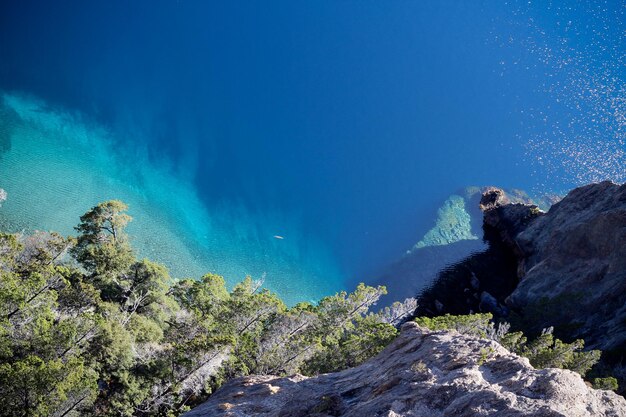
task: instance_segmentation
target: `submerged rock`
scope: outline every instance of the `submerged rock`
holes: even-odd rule
[[[390,293],[380,301],[382,305],[409,297],[413,297],[433,284],[439,274],[473,254],[483,253],[487,248],[480,238],[483,234],[483,213],[479,207],[488,203],[481,200],[486,193],[493,191],[501,193],[493,202],[500,205],[508,203],[535,204],[542,209],[546,209],[559,199],[559,195],[548,195],[537,197],[531,197],[523,191],[514,189],[503,191],[494,187],[468,187],[447,198],[437,210],[437,216],[432,226],[415,245],[396,261],[388,265],[370,284],[377,285],[385,285]],[[485,258],[493,258],[491,252]],[[498,291],[491,286],[490,291]],[[482,279],[484,274],[477,278]]]
[[[437,246],[430,246],[412,250],[411,252],[392,264],[388,265],[382,273],[371,284],[376,285],[386,285],[389,294],[383,297],[379,305],[387,305],[397,300],[415,296],[426,287],[431,284],[440,271],[458,262],[473,253],[480,252],[485,249],[485,244],[480,240],[463,240],[458,242]]]
[[[425,247],[445,245],[463,240],[475,240],[479,237],[472,231],[472,219],[470,213],[465,209],[466,202],[464,198],[458,195],[451,195],[438,210],[436,223],[434,227],[427,232],[422,239],[415,245],[413,250]]]
[[[558,369],[535,370],[526,359],[511,353],[494,341],[476,338],[453,332],[434,332],[421,328],[411,322],[404,325],[400,336],[378,356],[357,367],[340,372],[309,378],[299,375],[281,378],[273,376],[253,376],[236,379],[228,383],[219,390],[204,404],[185,414],[186,417],[208,417],[279,416],[283,417],[326,416],[358,417],[371,416],[399,417],[490,416],[580,417],[593,416],[617,417],[626,415],[626,400],[612,392],[592,389],[574,372]]]

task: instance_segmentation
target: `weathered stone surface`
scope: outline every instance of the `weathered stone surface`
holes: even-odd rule
[[[521,416],[549,417],[626,416],[626,400],[612,392],[590,389],[575,372],[557,369],[534,370],[526,359],[512,354],[495,342],[471,337],[452,332],[432,332],[421,328],[411,322],[404,325],[400,336],[378,356],[358,367],[336,373],[307,378],[299,375],[283,378],[268,376],[254,376],[233,380],[224,386],[205,403],[185,415],[187,417],[241,417],[245,416],[316,417],[337,416],[354,417],[377,416],[393,417],[494,416],[504,417]]]
[[[626,348],[626,185],[620,186],[609,181],[580,187],[572,191],[545,214],[539,213],[534,207],[517,204],[501,206],[485,212],[485,223],[498,229],[503,241],[511,247],[518,258],[518,273],[519,283],[507,300],[507,305],[520,312],[539,329],[551,326],[566,332],[568,337],[583,337],[589,347],[615,351]]]

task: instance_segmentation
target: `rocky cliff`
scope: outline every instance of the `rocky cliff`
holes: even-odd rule
[[[605,351],[615,364],[625,358],[626,346],[626,185],[603,182],[574,189],[545,213],[533,205],[510,202],[505,192],[494,188],[484,193],[480,206],[484,213],[484,239],[490,244],[487,251],[470,256],[451,268],[440,273],[433,286],[421,293],[417,315],[466,314],[472,311],[489,311],[506,320],[517,320],[520,328],[531,334],[553,325],[557,337],[569,340],[583,338],[588,347]]]
[[[522,205],[502,205],[495,201],[485,210],[485,227],[497,231],[503,243],[507,245],[517,258],[517,277],[519,281],[514,290],[505,300],[507,306],[524,317],[526,323],[537,328],[552,326],[569,338],[583,338],[588,346],[617,354],[626,352],[626,185],[618,185],[608,181],[581,187],[572,191],[545,214],[531,207]]]
[[[217,417],[270,416],[293,417],[315,416],[319,417],[336,416],[436,417],[441,416],[532,416],[539,417],[626,416],[626,400],[612,392],[590,389],[575,372],[557,369],[534,370],[526,359],[514,355],[495,342],[450,332],[434,332],[423,329],[411,322],[404,325],[400,336],[378,356],[360,366],[340,372],[309,378],[298,375],[282,378],[271,376],[254,376],[237,379],[226,384],[205,403],[185,415],[187,417]]]
[[[433,283],[439,272],[456,264],[473,254],[482,253],[488,249],[482,240],[483,213],[479,207],[481,198],[484,193],[494,189],[494,187],[468,187],[450,196],[441,204],[436,213],[436,218],[432,226],[419,241],[396,261],[384,268],[371,283],[377,285],[385,285],[389,293],[382,301],[383,305],[415,295]],[[520,190],[512,189],[505,192],[506,201],[511,203],[535,204],[542,209],[547,209],[561,197],[557,195],[531,196]],[[489,259],[500,257],[500,253],[489,253]]]

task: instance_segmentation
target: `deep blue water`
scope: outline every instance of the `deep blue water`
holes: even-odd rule
[[[14,97],[30,96],[19,104],[38,127],[32,131],[20,130],[23,153],[0,159],[0,187],[6,188],[10,197],[3,210],[18,225],[18,217],[29,217],[24,227],[49,228],[67,224],[69,234],[81,209],[64,210],[79,187],[91,187],[83,204],[95,204],[100,197],[131,199],[131,214],[144,216],[183,241],[182,245],[198,265],[181,272],[181,265],[170,265],[177,274],[198,274],[203,267],[227,274],[232,283],[244,274],[267,275],[267,284],[291,298],[313,298],[373,277],[420,239],[433,222],[437,205],[457,189],[470,185],[495,185],[539,191],[559,190],[603,178],[624,181],[625,90],[624,85],[624,7],[618,2],[522,2],[296,1],[250,2],[162,1],[21,1],[0,4],[0,89]],[[33,202],[11,197],[46,185],[42,178],[59,180],[43,194],[60,215],[27,214]],[[107,143],[99,152],[115,154],[112,160],[75,159],[77,136]],[[165,251],[153,238],[156,232],[141,223],[136,231],[143,253]],[[68,181],[80,171],[62,172],[66,165],[93,167],[97,179],[73,187]],[[51,127],[35,118],[36,114],[54,115],[67,130],[52,130],[64,140],[49,142]],[[21,171],[27,158],[46,169],[37,182]],[[49,149],[38,156],[36,149]]]

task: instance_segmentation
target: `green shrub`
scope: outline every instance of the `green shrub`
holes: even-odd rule
[[[522,332],[507,333],[509,326],[501,323],[496,327],[492,320],[491,314],[448,315],[430,318],[426,317],[421,317],[414,319],[418,325],[434,330],[455,330],[462,333],[495,340],[512,352],[528,358],[531,364],[536,368],[559,368],[572,370],[583,376],[599,361],[601,354],[600,350],[583,351],[584,341],[579,339],[571,343],[566,343],[554,337],[552,333],[552,328],[544,330],[540,336],[530,342]]]
[[[597,389],[617,391],[619,387],[617,379],[613,377],[606,377],[604,378],[594,378],[593,381],[593,388]]]
[[[443,316],[430,317],[419,317],[414,320],[419,326],[427,328],[431,330],[455,330],[461,333],[482,337],[486,337],[489,330],[492,326],[491,321],[493,317],[489,312],[485,314],[455,315],[447,314]]]

